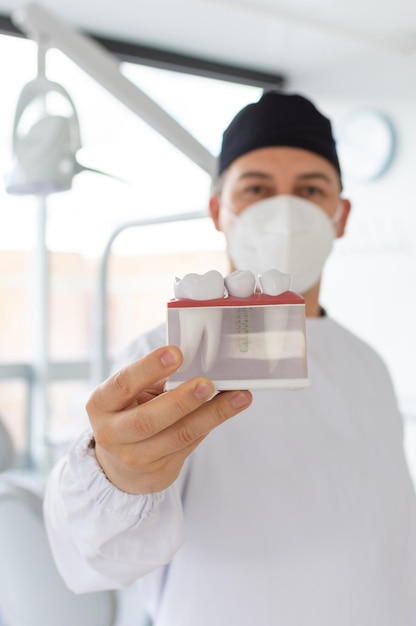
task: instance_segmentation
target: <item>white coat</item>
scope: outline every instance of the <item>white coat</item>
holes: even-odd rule
[[[312,387],[297,391],[257,391],[250,408],[212,432],[192,454],[177,482],[164,492],[140,497],[122,493],[107,481],[87,445],[91,434],[86,433],[54,470],[48,482],[45,511],[49,535],[58,565],[69,586],[79,592],[124,586],[139,578],[156,626],[416,626],[416,498],[403,452],[402,423],[387,369],[373,350],[329,318],[307,319],[308,364]],[[137,343],[128,357],[128,361],[165,342],[164,330],[160,328]]]

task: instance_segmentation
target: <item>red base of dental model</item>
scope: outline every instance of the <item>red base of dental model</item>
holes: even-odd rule
[[[304,298],[296,293],[287,291],[277,296],[273,296],[261,293],[255,293],[249,297],[239,298],[232,296],[225,296],[221,298],[206,300],[197,300],[182,298],[177,298],[173,299],[167,303],[168,308],[201,307],[242,307],[263,306],[274,305],[272,306],[285,305],[295,305],[304,304]]]

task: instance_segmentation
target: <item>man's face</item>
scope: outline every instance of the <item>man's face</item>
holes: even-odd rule
[[[227,234],[231,222],[226,211],[220,210],[224,207],[233,214],[238,215],[247,207],[260,200],[281,194],[297,196],[314,202],[330,217],[337,215],[341,205],[340,217],[337,221],[337,236],[343,234],[349,210],[349,202],[340,198],[340,182],[338,174],[330,162],[316,154],[302,149],[286,147],[268,147],[252,151],[236,159],[225,172],[221,192],[212,197],[210,203],[211,216],[217,229]]]

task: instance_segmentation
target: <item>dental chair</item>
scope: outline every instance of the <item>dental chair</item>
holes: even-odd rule
[[[6,427],[4,423],[1,414],[0,417],[0,472],[7,470],[12,467],[15,460],[15,451],[13,441],[11,435]]]
[[[115,626],[117,622],[117,596],[115,591],[76,595],[66,587],[55,566],[49,547],[43,523],[41,496],[28,488],[15,483],[3,474],[0,478],[0,606],[2,618],[7,626]]]

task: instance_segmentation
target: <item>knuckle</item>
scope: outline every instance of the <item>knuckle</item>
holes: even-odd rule
[[[139,456],[136,452],[133,446],[125,446],[122,457],[122,464],[125,470],[132,472],[136,472],[140,469]]]
[[[96,445],[97,445],[105,449],[111,448],[114,444],[114,435],[112,431],[108,427],[105,423],[94,427],[94,437]]]
[[[189,407],[187,407],[185,400],[178,394],[172,392],[170,396],[170,408],[171,414],[177,418],[182,417],[189,413],[190,411]]]
[[[227,420],[230,416],[223,403],[217,403],[213,404],[212,411],[212,417],[215,424],[215,426],[217,426],[221,424]]]
[[[90,417],[95,414],[94,401],[91,399],[93,398],[89,398],[85,405],[85,409],[88,416]]]
[[[110,379],[109,383],[113,390],[116,394],[120,394],[124,396],[129,395],[130,390],[130,386],[128,378],[124,369],[123,369],[118,372]]]
[[[146,413],[142,411],[140,412],[136,412],[133,416],[131,424],[131,428],[137,440],[145,439],[150,436],[154,434],[154,425],[151,416]]]
[[[97,391],[90,396],[86,402],[85,407],[85,409],[87,413],[90,417],[94,415],[98,412],[97,401],[96,394],[97,396]]]
[[[188,446],[194,442],[196,438],[196,436],[190,424],[186,423],[187,424],[182,424],[178,427],[177,434],[177,438],[181,446]]]

